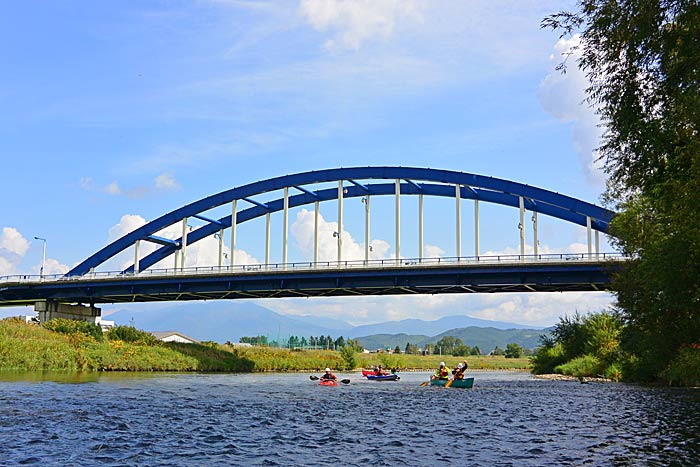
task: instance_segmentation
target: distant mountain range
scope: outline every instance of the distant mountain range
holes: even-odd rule
[[[450,316],[432,321],[410,319],[358,326],[353,326],[345,321],[306,315],[293,316],[280,314],[254,303],[245,301],[213,301],[194,304],[178,304],[158,309],[123,309],[103,317],[120,325],[134,324],[137,328],[152,331],[178,331],[200,340],[210,340],[222,343],[227,341],[238,342],[241,337],[264,335],[271,340],[284,339],[291,335],[307,337],[325,335],[358,338],[365,347],[371,349],[399,345],[403,348],[409,342],[421,346],[429,342],[435,342],[445,335],[449,334],[460,338],[469,346],[478,345],[482,351],[490,351],[497,345],[502,347],[511,342],[516,342],[529,349],[537,345],[537,339],[542,331],[511,323],[485,320],[466,316]]]

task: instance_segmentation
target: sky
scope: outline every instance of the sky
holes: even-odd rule
[[[4,174],[0,192],[0,275],[39,273],[46,238],[45,274],[63,273],[111,241],[165,213],[206,196],[266,178],[316,169],[373,165],[398,165],[449,169],[518,181],[598,204],[606,181],[594,154],[602,131],[595,112],[585,102],[586,76],[575,66],[577,37],[562,39],[538,26],[545,15],[574,6],[571,1],[316,0],[281,1],[227,0],[108,2],[79,1],[43,2],[29,0],[4,4],[0,22],[0,107],[0,152]],[[565,313],[598,311],[612,304],[611,294],[591,292],[267,300],[258,303],[283,314],[326,316],[360,324],[407,318],[435,319],[456,314],[541,326],[553,325]],[[518,210],[481,205],[481,254],[519,252]],[[454,220],[454,200],[426,200],[426,255],[454,256],[454,228],[443,227]],[[541,252],[586,252],[586,229],[539,217]],[[372,250],[374,258],[393,257],[393,199],[373,199]],[[290,211],[290,262],[312,259],[313,214],[301,208]],[[346,202],[344,258],[363,258],[364,225],[361,201]],[[264,259],[264,222],[253,221],[240,229],[237,262],[254,263]],[[416,199],[402,199],[402,256],[417,256]],[[335,258],[336,204],[331,202],[322,205],[321,258]],[[208,239],[188,248],[188,266],[217,264],[217,240]],[[473,254],[471,203],[463,203],[463,255]],[[273,217],[272,261],[281,261],[281,215]],[[103,266],[112,271],[131,264],[134,253],[126,252]],[[565,58],[569,66],[566,75],[554,69]],[[165,236],[177,235],[179,225],[163,232]],[[17,309],[0,309],[0,315],[17,314]],[[613,251],[605,237],[600,250]],[[104,315],[118,308],[103,306]]]

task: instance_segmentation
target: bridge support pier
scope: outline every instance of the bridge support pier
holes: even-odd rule
[[[35,302],[35,310],[38,314],[40,322],[45,322],[54,319],[59,318],[86,321],[96,323],[96,318],[101,316],[101,309],[93,305],[89,306],[64,304],[49,300],[45,302]]]

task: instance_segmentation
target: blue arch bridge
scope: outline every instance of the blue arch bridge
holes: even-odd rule
[[[58,316],[98,316],[97,304],[114,303],[250,298],[465,293],[563,291],[600,291],[609,288],[610,274],[619,264],[619,255],[600,252],[599,233],[606,233],[614,212],[584,201],[546,190],[502,179],[455,171],[407,167],[353,167],[304,172],[259,181],[212,195],[162,215],[101,249],[63,275],[9,276],[0,278],[0,306],[34,305],[43,320]],[[480,249],[479,207],[483,203],[493,203],[514,208],[519,212],[520,255],[481,256]],[[455,258],[431,258],[424,255],[423,224],[424,196],[452,198],[455,204]],[[549,216],[582,226],[587,231],[587,252],[582,254],[541,254],[538,250],[538,215]],[[395,229],[395,250],[393,259],[370,260],[370,201],[378,196],[392,196],[396,202],[393,214]],[[313,261],[288,263],[288,219],[290,207],[314,206]],[[360,197],[364,205],[364,260],[343,258],[343,201]],[[237,226],[262,216],[265,220],[265,261],[259,265],[236,264]],[[319,206],[321,202],[334,202],[337,206],[337,257],[332,261],[319,261]],[[401,257],[401,200],[405,195],[418,197],[418,257]],[[218,238],[218,263],[207,267],[187,267],[187,247],[211,236]],[[473,202],[473,256],[462,256],[462,236],[461,203]],[[270,215],[282,212],[282,262],[270,263]],[[97,270],[102,264],[128,249],[133,249],[134,263],[124,270],[108,272]],[[525,255],[526,215],[531,214],[533,254]],[[174,225],[181,234],[179,238],[166,238],[156,234]],[[157,244],[151,253],[140,255],[142,242]],[[187,223],[194,218],[202,225],[192,229]],[[223,209],[226,215],[216,218],[210,212]],[[172,267],[162,268],[168,257],[172,258]],[[226,237],[230,254],[224,254]],[[266,194],[271,200],[260,200]]]

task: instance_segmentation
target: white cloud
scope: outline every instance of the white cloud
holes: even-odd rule
[[[0,275],[9,275],[15,273],[16,268],[26,253],[29,248],[29,243],[21,234],[18,230],[12,227],[4,227],[0,234]]]
[[[298,246],[308,259],[313,259],[314,237],[314,212],[303,209],[298,212],[295,222],[291,226],[290,231]],[[338,222],[327,222],[319,212],[318,241],[318,261],[332,261],[337,260],[337,237],[333,236],[338,229]],[[348,231],[343,230],[342,237],[343,242],[342,253],[343,260],[364,260],[365,256],[364,243],[357,243]],[[379,239],[374,239],[369,241],[371,246],[370,259],[382,259],[387,257],[390,247],[386,241]]]
[[[582,53],[580,48],[581,42],[579,34],[569,39],[561,39],[554,45],[555,53],[550,56],[550,71],[541,83],[538,92],[538,98],[543,108],[561,122],[572,122],[572,143],[575,151],[578,156],[582,170],[590,182],[603,186],[604,176],[601,163],[596,161],[600,155],[596,150],[600,143],[603,130],[600,126],[601,122],[599,117],[591,106],[585,102],[586,95],[585,90],[590,84],[585,74],[577,65]],[[566,58],[567,72],[563,74],[554,68]]]
[[[0,276],[5,275],[10,275],[14,273],[15,269],[15,265],[8,259],[2,256],[0,251]]]
[[[113,181],[109,184],[103,188],[103,191],[108,194],[113,196],[122,194],[122,191],[119,186],[118,183]]]
[[[127,189],[123,189],[116,180],[106,185],[102,185],[96,184],[92,178],[88,177],[81,178],[80,183],[80,187],[86,191],[97,191],[112,196],[126,196],[132,198],[140,198],[150,192],[157,191],[167,191],[181,188],[179,184],[172,173],[162,173],[154,178],[151,185],[138,185]]]
[[[57,260],[50,258],[46,258],[44,265],[44,275],[62,275],[68,272],[70,268],[66,265],[61,263]],[[40,272],[40,266],[33,267],[37,273]]]
[[[560,317],[578,311],[583,314],[600,311],[609,307],[614,301],[614,296],[604,292],[582,292],[550,293],[531,293],[463,294],[445,294],[410,296],[370,296],[300,299],[284,299],[267,301],[262,305],[280,313],[290,315],[311,315],[347,321],[354,325],[369,324],[393,320],[413,319],[434,320],[447,316],[460,315],[467,315],[483,319],[509,322],[537,327],[546,327],[557,323]]]
[[[376,39],[385,40],[392,35],[399,21],[409,20],[413,22],[421,20],[421,16],[418,12],[414,1],[408,0],[302,0],[300,6],[300,13],[314,29],[323,32],[331,31],[334,37],[327,40],[324,46],[328,49],[349,49],[358,50],[363,43]]]
[[[434,245],[426,244],[424,248],[424,254],[426,258],[436,258],[443,257],[445,253],[443,249],[439,247]]]
[[[4,227],[0,236],[0,250],[4,249],[11,253],[19,256],[23,256],[29,248],[29,243],[15,228],[9,227]]]
[[[155,188],[159,190],[172,190],[180,188],[179,184],[171,173],[164,173],[157,176],[154,181]]]

